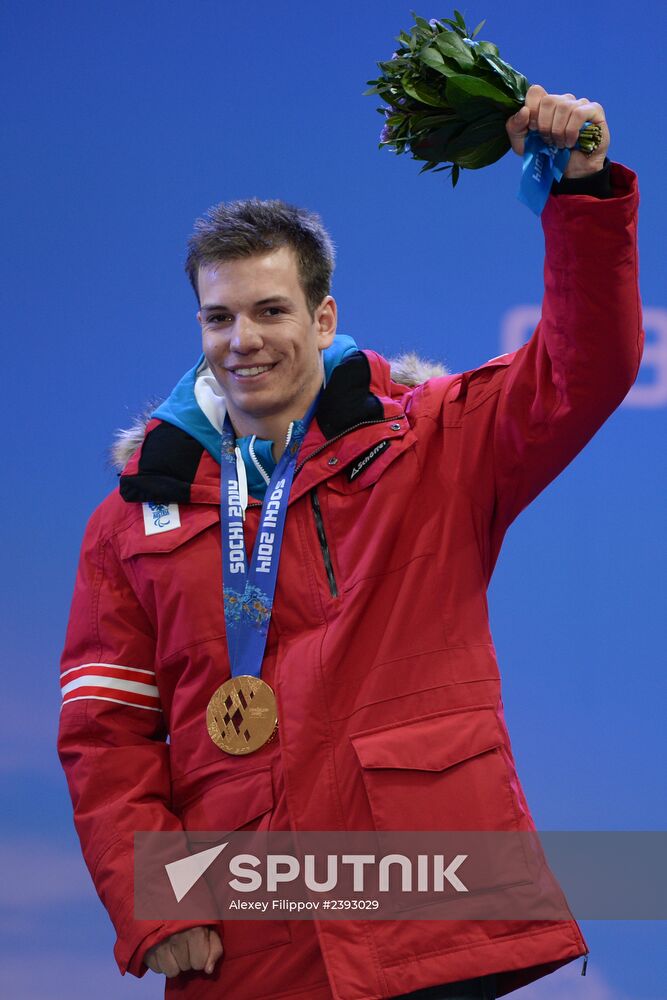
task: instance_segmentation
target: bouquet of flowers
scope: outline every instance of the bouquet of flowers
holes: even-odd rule
[[[381,73],[379,79],[368,81],[371,87],[365,94],[378,94],[386,104],[378,111],[386,118],[380,137],[380,148],[386,146],[401,154],[409,150],[413,158],[425,162],[420,172],[450,170],[453,187],[457,183],[461,169],[477,169],[495,162],[511,148],[504,123],[522,107],[529,84],[525,77],[500,58],[497,45],[476,38],[486,21],[483,21],[470,33],[460,12],[455,10],[453,19],[446,18],[426,20],[413,13],[415,23],[409,32],[401,31],[396,40],[400,43],[391,60],[378,63]],[[578,148],[588,154],[602,141],[600,127],[590,123],[580,132]]]

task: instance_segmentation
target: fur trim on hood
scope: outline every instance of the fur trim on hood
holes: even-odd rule
[[[394,383],[412,388],[431,378],[450,374],[449,370],[441,363],[423,359],[413,352],[409,352],[390,359],[391,379]],[[143,441],[146,427],[160,401],[155,401],[146,406],[134,419],[130,427],[116,430],[110,452],[110,462],[115,470],[121,471],[127,462]]]

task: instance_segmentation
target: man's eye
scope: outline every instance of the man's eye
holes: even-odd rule
[[[268,308],[264,311],[267,313],[275,314],[279,314],[283,313],[283,309],[280,307],[266,307]]]
[[[215,323],[222,322],[229,318],[226,314],[213,314],[208,317],[208,323]]]

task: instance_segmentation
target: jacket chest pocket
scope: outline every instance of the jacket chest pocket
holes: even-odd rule
[[[158,656],[162,659],[169,657],[175,650],[224,635],[225,629],[222,594],[220,522],[219,507],[212,505],[180,505],[178,511],[180,524],[172,529],[146,534],[144,512],[118,536],[119,555],[128,568],[140,599],[153,625],[158,642]],[[140,510],[149,505],[137,504]]]
[[[314,509],[314,521],[326,571],[329,576],[322,539],[325,535],[338,593],[344,593],[363,581],[400,569],[414,559],[435,551],[435,538],[426,531],[423,518],[419,514],[419,497],[421,474],[416,452],[416,440],[410,432],[402,439],[389,441],[377,458],[364,465],[364,460],[373,450],[359,456],[338,474],[316,488],[319,512]]]
[[[519,814],[512,789],[510,767],[505,754],[502,733],[493,708],[482,707],[421,718],[380,730],[352,735],[351,740],[358,759],[375,829],[381,831],[497,832],[497,836],[470,838],[484,853],[475,860],[475,890],[481,890],[531,881],[519,820]]]
[[[271,768],[267,767],[222,780],[215,773],[204,778],[193,797],[186,798],[177,811],[187,832],[192,852],[204,850],[223,841],[224,837],[232,832],[269,830],[274,801]],[[289,922],[276,920],[247,920],[225,919],[223,929],[224,961],[267,950],[291,942]]]

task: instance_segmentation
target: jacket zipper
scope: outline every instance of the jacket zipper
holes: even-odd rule
[[[310,491],[311,503],[313,510],[318,537],[328,580],[330,593],[332,597],[338,597],[338,592],[325,531],[318,497],[316,487]]]
[[[310,491],[311,500],[317,532],[326,572],[331,596],[335,598],[339,596],[323,522],[316,487]],[[295,475],[301,470],[307,461],[315,457],[323,451],[331,444],[353,431],[363,426],[398,420],[406,414],[401,414],[372,420],[361,421],[329,439],[301,462],[296,466]],[[248,508],[261,507],[262,503],[258,501],[254,501],[248,504]]]

